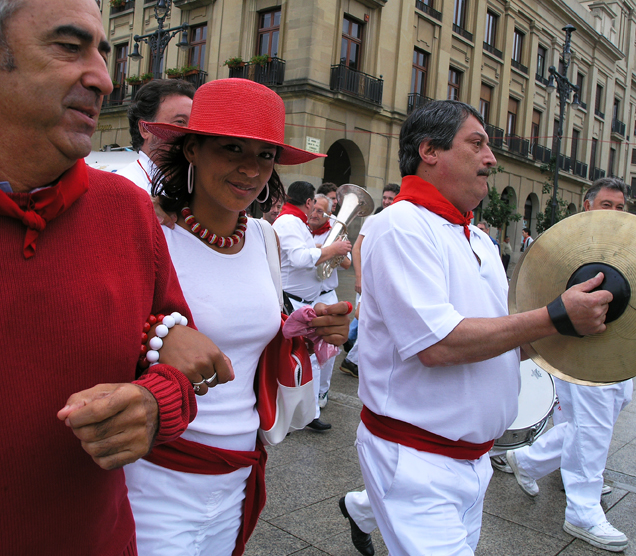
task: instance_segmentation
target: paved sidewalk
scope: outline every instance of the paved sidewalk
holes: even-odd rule
[[[267,472],[268,501],[253,537],[248,544],[245,556],[355,556],[360,554],[352,547],[348,522],[343,518],[338,507],[338,499],[348,491],[364,489],[354,444],[361,404],[357,396],[357,379],[338,371],[342,355],[336,361],[328,403],[321,418],[334,426],[324,434],[306,430],[294,433],[278,446],[269,449]],[[536,498],[531,498],[522,492],[512,475],[495,471],[486,495],[481,539],[476,556],[589,556],[608,553],[572,537],[563,531],[565,496],[558,471],[539,481],[540,493]],[[631,542],[624,555],[636,556],[636,404],[632,404],[623,411],[615,428],[606,469],[606,481],[614,487],[613,493],[603,497],[603,506],[612,524],[627,535]],[[340,272],[339,298],[353,300],[353,271]],[[388,552],[379,533],[375,530],[373,538],[377,556],[387,556]]]

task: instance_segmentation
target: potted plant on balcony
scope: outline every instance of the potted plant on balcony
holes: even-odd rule
[[[141,76],[135,75],[131,76],[130,76],[125,79],[128,84],[132,86],[136,85],[140,85],[142,82]]]
[[[167,78],[172,79],[178,79],[182,77],[183,75],[182,70],[179,68],[169,68],[165,70],[165,71]]]
[[[253,56],[250,60],[250,63],[254,65],[258,65],[263,66],[268,63],[272,61],[272,59],[269,55],[265,54],[261,55],[257,55]]]
[[[236,68],[244,66],[245,64],[241,56],[236,56],[238,57],[233,57],[226,60],[223,65],[228,67],[231,68]]]
[[[183,76],[186,77],[200,73],[200,70],[198,66],[182,66],[181,71]]]
[[[141,75],[140,76],[141,81],[144,85],[145,84],[152,80],[154,76],[153,73],[145,73]]]
[[[125,6],[126,2],[126,0],[110,0],[110,6],[113,8],[122,8]]]

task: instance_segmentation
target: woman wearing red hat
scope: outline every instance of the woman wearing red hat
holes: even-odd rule
[[[177,274],[198,329],[209,337],[228,358],[236,376],[233,381],[219,385],[211,379],[195,385],[195,389],[213,385],[198,401],[198,414],[180,440],[156,447],[146,458],[126,467],[126,478],[137,529],[139,556],[188,555],[240,556],[265,502],[264,479],[265,450],[257,440],[259,417],[255,407],[254,376],[260,354],[281,327],[278,295],[268,266],[263,231],[257,221],[245,217],[245,209],[256,200],[266,212],[274,199],[283,197],[284,191],[271,191],[279,180],[270,180],[276,164],[300,164],[320,156],[284,144],[285,107],[281,98],[270,89],[246,79],[228,79],[211,82],[197,89],[188,128],[168,124],[146,123],[148,130],[173,144],[158,163],[160,177],[153,182],[153,194],[159,195],[162,209],[179,214],[175,229],[163,228]],[[341,344],[346,340],[348,327],[345,302],[329,307],[330,315],[314,319],[320,334],[331,343]]]

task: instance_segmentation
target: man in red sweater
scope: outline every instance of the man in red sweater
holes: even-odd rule
[[[191,319],[148,195],[122,177],[86,168],[83,158],[89,154],[102,99],[113,90],[106,63],[109,46],[105,38],[98,7],[93,0],[0,0],[0,323],[2,394],[0,406],[0,492],[1,496],[0,551],[4,556],[41,554],[115,556],[136,554],[133,520],[121,467],[147,454],[153,444],[177,439],[197,413],[192,384],[217,372],[221,383],[232,379],[232,373],[219,351],[195,331],[183,326],[173,327],[161,352],[161,362],[135,381],[142,329],[149,314],[179,312]],[[203,355],[198,366],[179,366],[185,375],[165,363],[202,341]]]

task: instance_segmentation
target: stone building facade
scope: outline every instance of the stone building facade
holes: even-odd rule
[[[544,209],[549,195],[542,190],[548,176],[540,170],[555,155],[553,142],[559,117],[558,95],[547,90],[550,65],[559,69],[567,23],[575,27],[568,78],[580,86],[580,110],[569,104],[564,119],[559,188],[572,213],[581,210],[583,193],[595,177],[610,175],[621,176],[636,193],[636,17],[635,0],[547,0],[539,1],[513,0],[175,0],[165,28],[188,23],[190,48],[181,52],[176,46],[180,35],[174,37],[166,50],[163,70],[195,66],[200,72],[186,78],[198,83],[231,76],[257,80],[271,87],[284,98],[287,112],[286,140],[292,145],[328,154],[328,158],[280,170],[285,185],[302,178],[317,185],[324,181],[361,184],[378,202],[384,183],[400,181],[397,159],[399,128],[411,109],[429,99],[457,98],[478,108],[485,117],[494,152],[504,171],[491,178],[491,183],[524,217],[505,231],[518,252],[523,226],[536,230],[536,213]],[[103,2],[103,23],[114,50],[108,63],[118,88],[105,103],[94,139],[95,150],[110,144],[129,145],[125,110],[134,87],[125,85],[124,78],[151,72],[152,62],[148,46],[141,43],[142,61],[132,61],[133,37],[154,31],[157,26],[153,2],[115,0]],[[232,68],[224,63],[240,56],[244,64]]]

